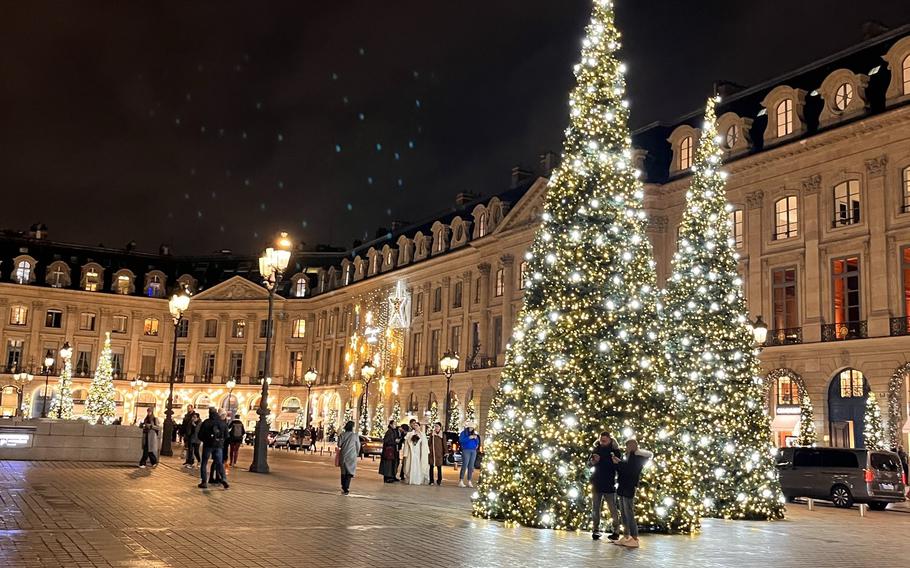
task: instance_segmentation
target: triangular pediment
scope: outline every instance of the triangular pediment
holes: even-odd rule
[[[540,220],[540,216],[544,208],[548,178],[539,177],[517,203],[512,203],[506,217],[499,223],[494,232],[502,232],[520,228],[530,224],[537,224]]]
[[[192,297],[194,301],[201,300],[224,301],[247,300],[264,300],[268,298],[268,291],[262,286],[258,286],[252,282],[240,276],[234,276],[229,279],[203,291]]]

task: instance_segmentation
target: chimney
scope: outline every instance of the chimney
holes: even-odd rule
[[[464,191],[466,192],[461,192],[456,195],[455,202],[458,207],[463,207],[467,204],[481,196],[478,194],[468,191]]]
[[[137,244],[135,240],[132,240],[126,244],[125,249],[127,252],[131,252],[135,250],[137,248]]]
[[[559,156],[555,153],[551,151],[548,151],[540,155],[539,159],[540,175],[545,177],[549,177],[554,169],[559,165]]]
[[[171,252],[170,251],[170,246],[167,244],[161,244],[159,248],[159,252],[160,256],[170,256]]]
[[[863,40],[867,40],[872,39],[885,33],[890,29],[887,25],[879,21],[873,20],[868,20],[863,23],[861,28]]]
[[[40,240],[48,238],[48,227],[43,223],[34,223],[30,228],[29,235],[30,239],[31,238]]]
[[[511,185],[512,189],[524,182],[533,177],[533,173],[524,169],[520,166],[515,165],[512,169]]]

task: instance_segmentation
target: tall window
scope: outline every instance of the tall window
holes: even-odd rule
[[[28,261],[24,260],[18,263],[16,268],[15,275],[15,279],[17,283],[22,284],[26,284],[30,282],[31,276],[31,265]]]
[[[788,196],[775,202],[775,231],[773,236],[775,240],[779,240],[798,236],[798,213],[797,196]]]
[[[496,297],[502,297],[504,290],[504,268],[500,268],[496,271],[495,278],[495,288],[494,292]]]
[[[503,334],[502,316],[498,316],[493,319],[493,341],[492,339],[493,354],[497,355],[503,352],[502,340]]]
[[[478,232],[477,230],[478,237],[484,237],[487,233],[487,219],[488,217],[486,212],[483,212],[478,219]]]
[[[130,276],[121,274],[117,276],[116,287],[116,293],[123,295],[129,295],[131,290],[131,285],[132,285]]]
[[[450,345],[449,347],[451,351],[461,353],[461,336],[462,326],[452,326],[450,334]]]
[[[833,191],[834,211],[833,227],[855,224],[860,222],[860,189],[858,180],[849,180],[835,186]]]
[[[411,366],[415,368],[419,366],[421,362],[421,355],[422,333],[415,333],[412,335],[411,358]]]
[[[840,324],[861,321],[860,291],[860,270],[858,257],[849,257],[834,260],[832,264],[833,292],[833,311],[834,323]]]
[[[524,261],[520,263],[519,276],[519,289],[525,289],[528,283],[530,276],[528,262]]]
[[[203,382],[211,382],[213,379],[215,368],[215,352],[203,352],[202,376]]]
[[[217,335],[217,331],[218,323],[217,319],[207,319],[204,323],[204,337],[209,338],[215,338]]]
[[[63,314],[61,310],[53,309],[49,309],[46,313],[45,327],[54,328],[61,328],[62,324],[62,316]]]
[[[144,335],[151,336],[157,336],[159,329],[159,320],[155,318],[146,318],[144,322]]]
[[[266,319],[264,320],[260,320],[259,333],[259,338],[264,338],[271,337],[271,333],[270,333],[272,321]]]
[[[463,283],[461,280],[457,280],[454,284],[453,289],[453,297],[452,308],[458,308],[462,307],[463,287]]]
[[[140,374],[147,376],[154,376],[156,373],[156,353],[153,351],[147,351],[142,353],[141,359]]]
[[[728,213],[728,216],[731,228],[731,237],[734,241],[734,245],[736,249],[742,248],[744,244],[744,211],[741,209],[736,209]]]
[[[22,359],[24,347],[24,340],[14,339],[9,339],[7,345],[7,360],[6,364],[8,372],[15,372],[19,370],[22,364]]]
[[[229,367],[228,371],[230,378],[234,379],[235,381],[240,382],[243,370],[243,352],[239,351],[232,351],[230,355]]]
[[[799,400],[797,386],[790,376],[784,375],[777,378],[777,405],[799,405]]]
[[[693,140],[691,136],[687,136],[681,140],[679,144],[678,165],[678,170],[687,170],[692,166],[693,156]]]
[[[903,61],[902,66],[903,88],[903,95],[910,95],[910,54]]]
[[[442,307],[442,287],[436,287],[433,292],[433,312],[437,312],[441,311]]]
[[[91,268],[86,271],[84,278],[84,284],[83,288],[87,291],[93,292],[98,290],[100,286],[100,275],[95,269]]]
[[[76,376],[85,377],[91,375],[92,354],[90,348],[85,348],[81,347],[77,353],[75,370]]]
[[[789,268],[777,269],[772,272],[772,291],[773,329],[778,330],[799,327],[799,321],[797,309],[797,275],[796,268]]]
[[[901,256],[902,278],[903,291],[904,313],[905,317],[910,317],[910,246],[901,248]]]
[[[903,212],[910,212],[910,167],[908,167],[903,169],[902,176]]]
[[[163,285],[160,276],[156,275],[153,275],[149,277],[148,285],[146,291],[146,295],[149,297],[158,297],[162,296],[162,291]]]
[[[305,372],[304,369],[304,353],[301,351],[291,351],[289,359],[289,378],[292,380],[301,380]]]
[[[479,303],[481,298],[481,278],[479,277],[475,279],[474,294],[474,303]]]
[[[435,329],[431,330],[430,343],[430,350],[428,354],[428,361],[434,364],[439,361],[440,353],[440,329]]]
[[[80,330],[87,331],[94,331],[95,327],[96,319],[96,314],[88,312],[84,312],[80,314]]]
[[[245,338],[245,332],[246,324],[245,320],[237,319],[232,321],[231,333],[231,337],[236,338]]]
[[[180,380],[185,379],[186,365],[186,352],[178,352],[176,358],[175,373],[175,377]]]
[[[777,136],[782,137],[791,134],[793,131],[793,104],[791,99],[786,99],[779,103],[776,110],[777,126]]]
[[[264,378],[266,370],[265,369],[265,354],[264,350],[257,351],[257,375],[256,373],[257,378]],[[325,359],[328,361],[328,358]]]
[[[292,338],[301,338],[305,337],[306,331],[306,320],[302,318],[299,318],[292,321]]]
[[[846,369],[839,374],[840,388],[840,394],[841,398],[860,398],[865,395],[864,382],[864,376],[860,371],[853,369]]]
[[[128,319],[126,315],[117,314],[113,316],[112,323],[112,332],[122,334],[127,332]]]
[[[28,314],[28,308],[23,305],[13,305],[10,310],[10,317],[9,321],[10,325],[24,326],[27,324]]]
[[[111,363],[113,374],[113,378],[117,379],[122,377],[123,373],[123,368],[124,354],[122,348],[117,350],[112,351],[111,359]]]
[[[414,315],[419,316],[423,314],[423,293],[421,292],[416,295],[414,306]]]
[[[307,284],[306,277],[299,277],[295,282],[295,296],[299,298],[301,297],[305,297],[307,288]]]
[[[189,320],[183,317],[178,324],[176,330],[176,338],[188,338],[188,332]]]

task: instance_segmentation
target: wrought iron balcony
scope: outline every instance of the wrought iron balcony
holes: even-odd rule
[[[860,339],[868,338],[867,320],[860,320],[858,321],[837,323],[831,324],[823,324],[821,327],[821,340],[824,342]]]
[[[797,344],[801,344],[803,340],[802,337],[802,327],[795,327],[793,328],[785,328],[769,330],[766,340],[764,344],[766,347]]]
[[[910,316],[906,316],[902,317],[890,318],[890,336],[903,336],[908,335],[908,327],[910,327]]]

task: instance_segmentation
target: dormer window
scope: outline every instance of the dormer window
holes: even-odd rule
[[[163,285],[161,277],[157,275],[152,275],[148,278],[148,282],[146,288],[146,295],[149,297],[161,297],[162,295]]]
[[[793,132],[793,104],[792,99],[787,98],[780,102],[777,106],[776,112],[777,124],[777,136],[780,137],[787,136]]]
[[[63,288],[70,285],[70,277],[69,268],[64,263],[57,261],[51,265],[46,277],[47,284],[54,288]]]
[[[903,91],[903,95],[910,95],[910,55],[904,58],[902,65]]]
[[[307,289],[307,282],[305,277],[301,276],[295,282],[295,288],[294,293],[296,297],[300,298],[305,297]]]
[[[123,295],[129,295],[131,291],[132,285],[131,279],[128,275],[122,274],[117,276],[116,287],[116,293]]]
[[[30,262],[26,260],[22,260],[17,263],[15,273],[15,281],[20,284],[26,284],[31,281],[32,267]]]
[[[94,292],[99,290],[100,286],[100,276],[98,272],[93,268],[89,268],[86,272],[84,278],[84,282],[83,289],[86,291]]]
[[[726,130],[725,142],[727,149],[731,150],[735,147],[738,140],[738,130],[736,125],[732,125]]]
[[[482,212],[478,220],[478,237],[482,237],[486,236],[488,223],[487,218],[487,212]]]
[[[678,169],[681,171],[687,170],[692,167],[693,157],[693,140],[691,136],[687,136],[681,140],[679,144],[678,165]]]
[[[849,83],[843,83],[835,90],[834,105],[838,111],[844,111],[853,100],[854,94],[853,86]]]

